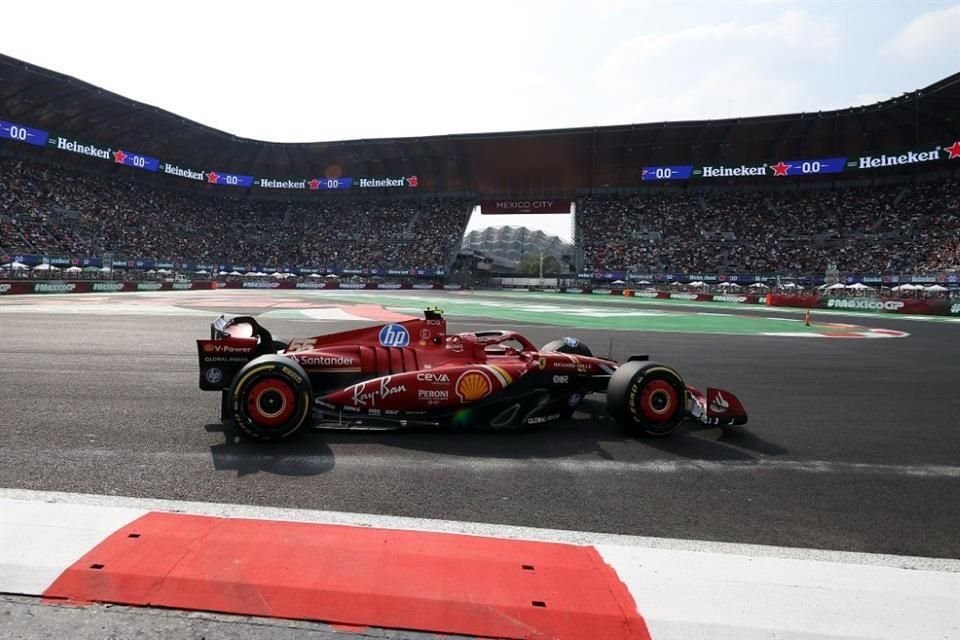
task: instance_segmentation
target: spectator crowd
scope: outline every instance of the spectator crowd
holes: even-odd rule
[[[960,270],[960,185],[955,179],[905,185],[796,190],[785,192],[644,192],[631,194],[584,197],[577,206],[578,237],[584,256],[584,268],[589,271],[627,270],[640,272],[733,273],[823,273],[831,263],[844,273],[916,273]]]
[[[258,199],[221,189],[212,195],[155,188],[114,177],[93,175],[23,160],[0,158],[0,251],[7,255],[23,253],[80,258],[112,253],[115,257],[240,264],[298,265],[328,268],[446,268],[460,245],[472,204],[466,199],[319,196],[293,201]],[[718,273],[822,273],[833,263],[843,273],[916,273],[960,270],[960,184],[954,179],[903,185],[774,191],[699,192],[686,189],[584,197],[577,204],[577,239],[587,271]]]
[[[322,196],[291,202],[231,197],[221,192],[214,196],[158,189],[115,178],[95,176],[25,161],[0,158],[0,250],[7,254],[25,253],[58,256],[86,257],[112,253],[117,256],[214,263],[245,263],[275,265],[299,265],[332,268],[445,268],[459,245],[471,209],[467,200],[444,198],[369,198]]]

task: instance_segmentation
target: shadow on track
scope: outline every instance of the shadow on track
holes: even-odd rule
[[[603,401],[589,399],[584,401],[574,418],[536,427],[498,431],[486,429],[406,429],[393,431],[315,430],[312,435],[332,444],[355,445],[372,444],[450,456],[511,460],[561,458],[590,455],[606,460],[618,460],[624,457],[611,451],[636,451],[631,443],[640,448],[653,448],[676,457],[701,460],[738,462],[754,460],[766,456],[780,456],[789,453],[783,447],[767,441],[744,428],[723,429],[689,422],[672,435],[664,438],[630,437],[607,413]]]
[[[746,427],[730,427],[724,428],[705,425],[688,421],[673,434],[662,438],[643,438],[642,442],[657,450],[683,458],[717,462],[745,462],[768,456],[782,456],[788,454],[788,450],[757,435]]]
[[[485,429],[413,428],[398,430],[305,429],[288,440],[269,443],[255,442],[243,437],[233,428],[216,423],[206,425],[207,431],[224,433],[224,442],[210,447],[216,470],[234,470],[241,476],[260,472],[289,476],[308,476],[324,474],[335,467],[335,456],[330,445],[347,447],[369,445],[447,456],[508,460],[572,458],[586,456],[612,461],[632,459],[638,454],[643,457],[643,449],[654,449],[672,457],[719,462],[740,462],[756,460],[760,457],[785,455],[788,451],[743,428],[722,429],[689,422],[672,435],[664,438],[634,438],[626,435],[618,424],[607,415],[603,401],[587,399],[581,406],[574,418],[527,429],[500,431]]]
[[[310,432],[298,434],[290,439],[277,442],[257,442],[241,436],[236,428],[216,422],[205,425],[205,429],[211,433],[222,433],[225,441],[210,447],[215,470],[221,471],[225,470],[236,471],[239,477],[261,472],[286,476],[313,476],[322,474],[332,470],[335,464],[333,452],[323,439]]]

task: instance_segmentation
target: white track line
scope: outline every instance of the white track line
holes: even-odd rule
[[[334,454],[297,457],[298,462],[358,468],[392,468],[416,470],[449,470],[468,469],[472,471],[488,473],[524,471],[533,468],[555,470],[574,474],[595,473],[647,473],[670,474],[694,472],[711,473],[762,473],[785,472],[825,475],[838,474],[953,479],[960,479],[960,466],[927,464],[903,465],[811,460],[780,460],[769,458],[746,460],[717,461],[668,459],[639,461],[625,461],[594,459],[489,459],[446,457],[442,458],[345,452]],[[150,452],[89,447],[76,447],[68,452],[91,458],[110,458],[117,455],[131,454],[161,461],[168,459],[186,459],[209,460],[210,452]],[[245,454],[233,456],[225,452],[217,456],[226,463],[232,458],[245,463],[276,462],[276,456],[269,454],[257,455]],[[53,458],[66,452],[51,450],[45,453]]]

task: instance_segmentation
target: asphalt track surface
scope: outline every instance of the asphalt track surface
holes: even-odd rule
[[[691,425],[666,439],[629,439],[604,413],[603,398],[596,397],[576,419],[519,432],[396,432],[310,431],[283,443],[259,444],[240,439],[217,422],[218,396],[198,391],[195,338],[207,336],[214,312],[261,314],[265,308],[206,304],[198,296],[184,297],[197,315],[138,315],[134,313],[61,313],[54,304],[39,311],[0,315],[0,487],[345,511],[663,537],[956,558],[960,552],[960,324],[834,316],[834,320],[910,332],[909,338],[845,340],[631,332],[531,324],[520,327],[536,344],[573,333],[604,354],[613,336],[615,357],[646,352],[678,368],[692,385],[728,387],[741,398],[751,415],[748,427],[728,430]],[[299,338],[360,325],[350,321],[309,322],[271,318],[266,324],[276,335]],[[449,332],[491,327],[491,320],[449,317]],[[556,296],[560,304],[578,304],[578,296]],[[112,294],[107,304],[120,303],[126,294]]]

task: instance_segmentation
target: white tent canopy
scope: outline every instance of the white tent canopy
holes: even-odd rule
[[[156,272],[156,273],[161,274],[170,274],[173,272],[169,269],[158,269]]]
[[[770,288],[766,284],[759,282],[757,282],[750,285],[750,288]]]
[[[307,278],[316,279],[323,278],[323,276],[317,273],[312,273],[306,276]]]
[[[651,283],[650,281],[646,280],[641,280],[636,284],[645,285],[650,285]]]
[[[689,286],[698,288],[702,287],[706,285],[706,283],[698,280],[699,281],[694,281],[689,283]]]
[[[65,272],[70,273],[78,273],[83,271],[82,267],[76,266],[72,266],[66,269],[65,268]]]
[[[35,271],[59,271],[59,268],[47,263],[37,265],[32,269]]]
[[[783,283],[779,286],[782,288],[789,289],[793,289],[798,287],[799,286],[795,283],[791,282],[785,282],[787,283]]]
[[[195,271],[195,274],[198,275],[205,275],[209,274],[209,271],[205,269],[202,269]]]
[[[613,285],[621,285],[626,284],[624,280],[621,280],[619,279],[612,282],[610,283]]]
[[[19,270],[30,269],[27,265],[21,262],[17,261],[13,261],[13,262],[2,265],[0,265],[4,268],[12,270]]]
[[[231,271],[228,275],[233,276],[243,276],[244,274],[238,271],[234,270],[235,271]]]
[[[873,290],[873,288],[869,286],[859,282],[848,286],[847,289],[860,290]]]
[[[109,267],[105,266],[101,268],[100,267],[99,272],[104,273],[109,273],[112,271],[111,267]]]
[[[830,291],[831,290],[837,290],[844,289],[848,288],[842,283],[837,283],[833,284],[826,287],[826,290]]]
[[[934,284],[924,287],[925,291],[940,292],[948,291],[947,287],[937,284]]]

